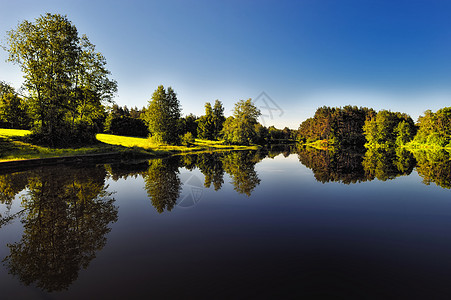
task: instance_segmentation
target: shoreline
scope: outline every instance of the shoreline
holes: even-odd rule
[[[232,147],[213,148],[215,147],[203,148],[196,148],[192,150],[185,151],[177,150],[154,150],[154,152],[139,151],[132,149],[128,151],[120,151],[100,153],[73,155],[68,155],[40,158],[30,158],[7,160],[0,160],[0,171],[9,171],[14,170],[21,171],[27,169],[44,166],[63,164],[105,163],[130,162],[136,160],[144,160],[151,159],[166,158],[177,155],[185,155],[209,152],[240,151],[257,150],[261,147],[252,146],[242,147],[238,149],[231,146]]]

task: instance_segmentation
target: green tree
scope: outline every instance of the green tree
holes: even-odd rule
[[[424,113],[424,116],[420,116],[418,120],[418,132],[414,139],[416,143],[425,144],[429,144],[436,145],[442,147],[449,145],[451,145],[451,107],[446,107],[439,110],[435,113],[429,110]]]
[[[213,109],[213,129],[214,127],[213,135],[215,139],[219,139],[221,136],[221,132],[223,128],[223,125],[225,121],[224,112],[224,108],[221,101],[215,99],[215,103]]]
[[[127,107],[122,108],[115,103],[111,108],[107,117],[105,121],[105,132],[112,134],[129,136],[144,137],[148,137],[148,127],[142,119],[140,118],[141,114],[136,108],[133,108],[129,111]]]
[[[329,144],[331,144],[337,147],[359,146],[365,144],[365,139],[362,127],[363,127],[366,119],[370,116],[374,114],[374,111],[365,107],[348,106],[341,108],[332,108],[324,106],[317,109],[313,118],[309,118],[300,124],[297,134],[298,139],[302,141],[309,142],[320,140],[327,140]]]
[[[29,109],[26,103],[15,91],[12,87],[4,82],[0,82],[0,126],[8,128],[16,128],[21,129],[29,128],[30,122],[27,110]]]
[[[253,104],[251,99],[246,100],[241,100],[235,104],[233,116],[226,119],[222,132],[225,141],[232,144],[239,144],[248,145],[255,142],[258,138],[255,126],[258,122],[256,121],[261,114],[260,110]]]
[[[7,36],[5,49],[9,52],[8,60],[18,64],[24,73],[24,85],[28,92],[28,101],[33,122],[32,130],[39,140],[52,146],[66,144],[70,144],[81,136],[85,139],[90,141],[95,140],[95,130],[91,130],[89,126],[93,127],[93,122],[103,110],[102,102],[111,101],[117,89],[116,82],[108,78],[109,72],[105,67],[106,63],[105,59],[100,53],[95,51],[95,46],[91,44],[86,36],[79,37],[77,29],[65,16],[48,13],[38,18],[34,22],[24,21],[18,25],[16,29],[7,32]]]
[[[180,140],[179,133],[180,132],[179,128],[181,113],[180,104],[173,89],[170,86],[166,91],[163,85],[160,85],[153,94],[146,111],[144,119],[148,125],[150,134],[157,143],[177,144]]]
[[[203,115],[199,118],[198,123],[197,132],[197,136],[202,139],[204,139],[213,140],[215,136],[215,130],[214,117],[213,110],[210,103],[208,101],[205,105],[205,115]]]
[[[393,147],[397,145],[402,145],[412,140],[415,134],[416,130],[413,120],[406,114],[397,112],[393,112],[385,110],[381,110],[377,114],[367,118],[363,127],[364,134],[367,141],[366,146],[369,147]]]
[[[182,129],[181,134],[184,134],[190,132],[194,138],[197,137],[198,120],[199,118],[191,113],[191,114],[188,115],[181,119],[181,127]]]

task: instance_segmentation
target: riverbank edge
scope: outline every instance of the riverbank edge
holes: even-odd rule
[[[18,171],[31,168],[43,166],[63,164],[92,163],[110,163],[148,159],[165,158],[177,155],[195,154],[199,153],[210,152],[237,151],[250,150],[257,150],[262,147],[253,145],[252,146],[242,147],[238,149],[233,146],[229,147],[213,148],[215,147],[198,148],[186,151],[174,150],[155,150],[151,152],[136,150],[132,149],[124,151],[86,154],[40,158],[21,159],[0,161],[0,169],[1,171],[14,169]]]

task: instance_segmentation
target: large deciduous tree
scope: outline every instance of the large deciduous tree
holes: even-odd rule
[[[180,131],[179,125],[180,123],[181,111],[180,104],[173,89],[170,86],[166,91],[163,85],[160,85],[153,94],[148,107],[144,118],[148,125],[150,134],[154,140],[160,143],[175,144],[179,143],[180,139],[179,135]]]
[[[19,65],[24,73],[24,86],[28,92],[28,101],[33,122],[33,133],[43,142],[53,146],[73,143],[75,139],[93,140],[95,131],[88,129],[94,125],[94,120],[104,113],[103,103],[111,100],[117,89],[117,83],[107,76],[111,73],[105,68],[106,61],[102,54],[96,51],[94,46],[84,34],[81,38],[76,28],[65,16],[48,13],[37,18],[34,22],[24,21],[18,25],[16,29],[7,32],[6,44],[4,48],[9,54],[8,60]]]
[[[234,144],[239,144],[248,145],[256,142],[257,138],[256,126],[258,123],[257,119],[261,114],[260,110],[253,104],[251,99],[246,100],[242,100],[238,101],[235,105],[233,116],[227,118],[224,123],[222,133],[226,142]]]

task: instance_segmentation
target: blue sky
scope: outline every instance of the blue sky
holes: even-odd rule
[[[118,81],[119,91],[115,100],[120,105],[141,107],[146,105],[157,85],[172,86],[177,93],[184,113],[203,114],[205,102],[220,99],[225,105],[226,115],[230,115],[235,102],[241,99],[255,98],[264,91],[284,113],[278,112],[264,121],[267,126],[298,128],[300,122],[313,115],[317,107],[325,105],[334,106],[356,105],[409,113],[415,119],[427,109],[435,110],[451,104],[451,1],[317,0],[293,1],[115,1],[45,1],[0,0],[0,38],[3,43],[7,32],[23,20],[33,20],[45,12],[65,14],[75,24],[80,34],[86,34],[105,56],[113,78]],[[0,50],[0,79],[19,87],[23,81],[18,66],[4,62],[8,54]],[[269,114],[263,107],[262,114]]]

